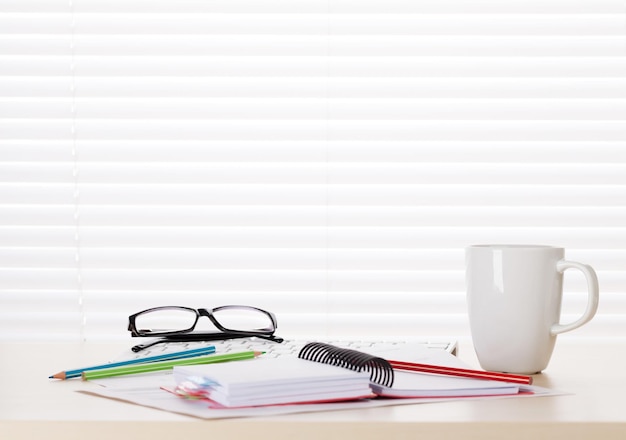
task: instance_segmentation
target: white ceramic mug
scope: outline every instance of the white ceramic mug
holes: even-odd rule
[[[487,370],[526,374],[533,374],[541,371],[547,367],[556,341],[556,335],[578,328],[592,319],[596,312],[599,299],[599,291],[596,273],[590,265],[564,260],[564,248],[530,245],[477,245],[466,248],[466,276],[468,309],[472,340],[480,365]],[[588,289],[588,300],[586,309],[581,317],[572,323],[563,325],[559,323],[562,299],[563,271],[571,268],[578,269],[585,275]]]

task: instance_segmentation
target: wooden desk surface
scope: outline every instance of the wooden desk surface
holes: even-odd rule
[[[48,375],[64,369],[99,363],[116,357],[127,346],[119,344],[81,343],[48,344],[0,343],[0,439],[112,439],[116,436],[131,439],[159,439],[211,437],[225,439],[249,437],[279,439],[412,439],[428,436],[439,439],[505,439],[530,438],[571,439],[595,438],[623,440],[626,436],[626,381],[624,377],[626,358],[626,339],[593,343],[563,338],[558,341],[551,363],[545,373],[535,376],[535,384],[570,393],[563,396],[446,402],[430,404],[396,406],[370,409],[288,415],[274,417],[207,421],[75,392],[96,385],[78,380],[60,381],[49,380]],[[478,366],[470,344],[461,342],[459,356],[474,367]]]

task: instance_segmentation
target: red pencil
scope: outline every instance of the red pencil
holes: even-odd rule
[[[473,378],[508,382],[520,384],[532,384],[532,377],[523,375],[495,372],[476,370],[448,367],[432,365],[389,360],[389,362],[394,369],[417,372]]]

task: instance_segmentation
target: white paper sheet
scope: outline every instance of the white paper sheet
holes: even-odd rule
[[[534,394],[519,394],[511,396],[492,396],[439,398],[397,399],[375,399],[349,402],[333,403],[271,406],[237,409],[219,409],[209,408],[207,402],[199,400],[186,400],[162,389],[163,387],[173,389],[176,385],[171,371],[99,379],[91,382],[101,385],[98,389],[79,391],[80,392],[110,398],[170,412],[206,419],[271,416],[285,414],[371,408],[396,405],[419,404],[460,400],[486,399],[515,397],[516,398],[558,395],[562,393],[535,386],[523,386],[522,389]],[[393,359],[468,368],[465,364],[455,357],[436,350],[427,350],[420,353],[409,354],[398,352],[372,353]]]
[[[484,399],[514,397],[527,397],[546,396],[560,394],[549,390],[537,387],[525,387],[530,391],[534,391],[534,395],[524,395],[489,397],[453,398],[390,399],[377,399],[349,402],[299,405],[284,405],[235,409],[217,409],[209,408],[207,402],[183,399],[159,388],[162,386],[171,387],[175,386],[172,374],[159,377],[146,375],[140,378],[136,376],[132,382],[122,383],[121,378],[102,379],[97,382],[116,381],[115,386],[111,382],[99,389],[79,392],[120,400],[131,403],[166,411],[204,419],[212,419],[246,417],[257,417],[299,413],[371,408],[396,405],[420,404],[458,400]]]

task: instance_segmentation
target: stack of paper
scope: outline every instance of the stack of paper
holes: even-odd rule
[[[240,407],[274,405],[293,403],[310,403],[355,400],[373,396],[369,383],[369,373],[355,371],[301,359],[287,357],[276,359],[260,359],[219,364],[174,367],[174,375],[177,385],[177,393],[182,396],[206,399],[224,407]]]

